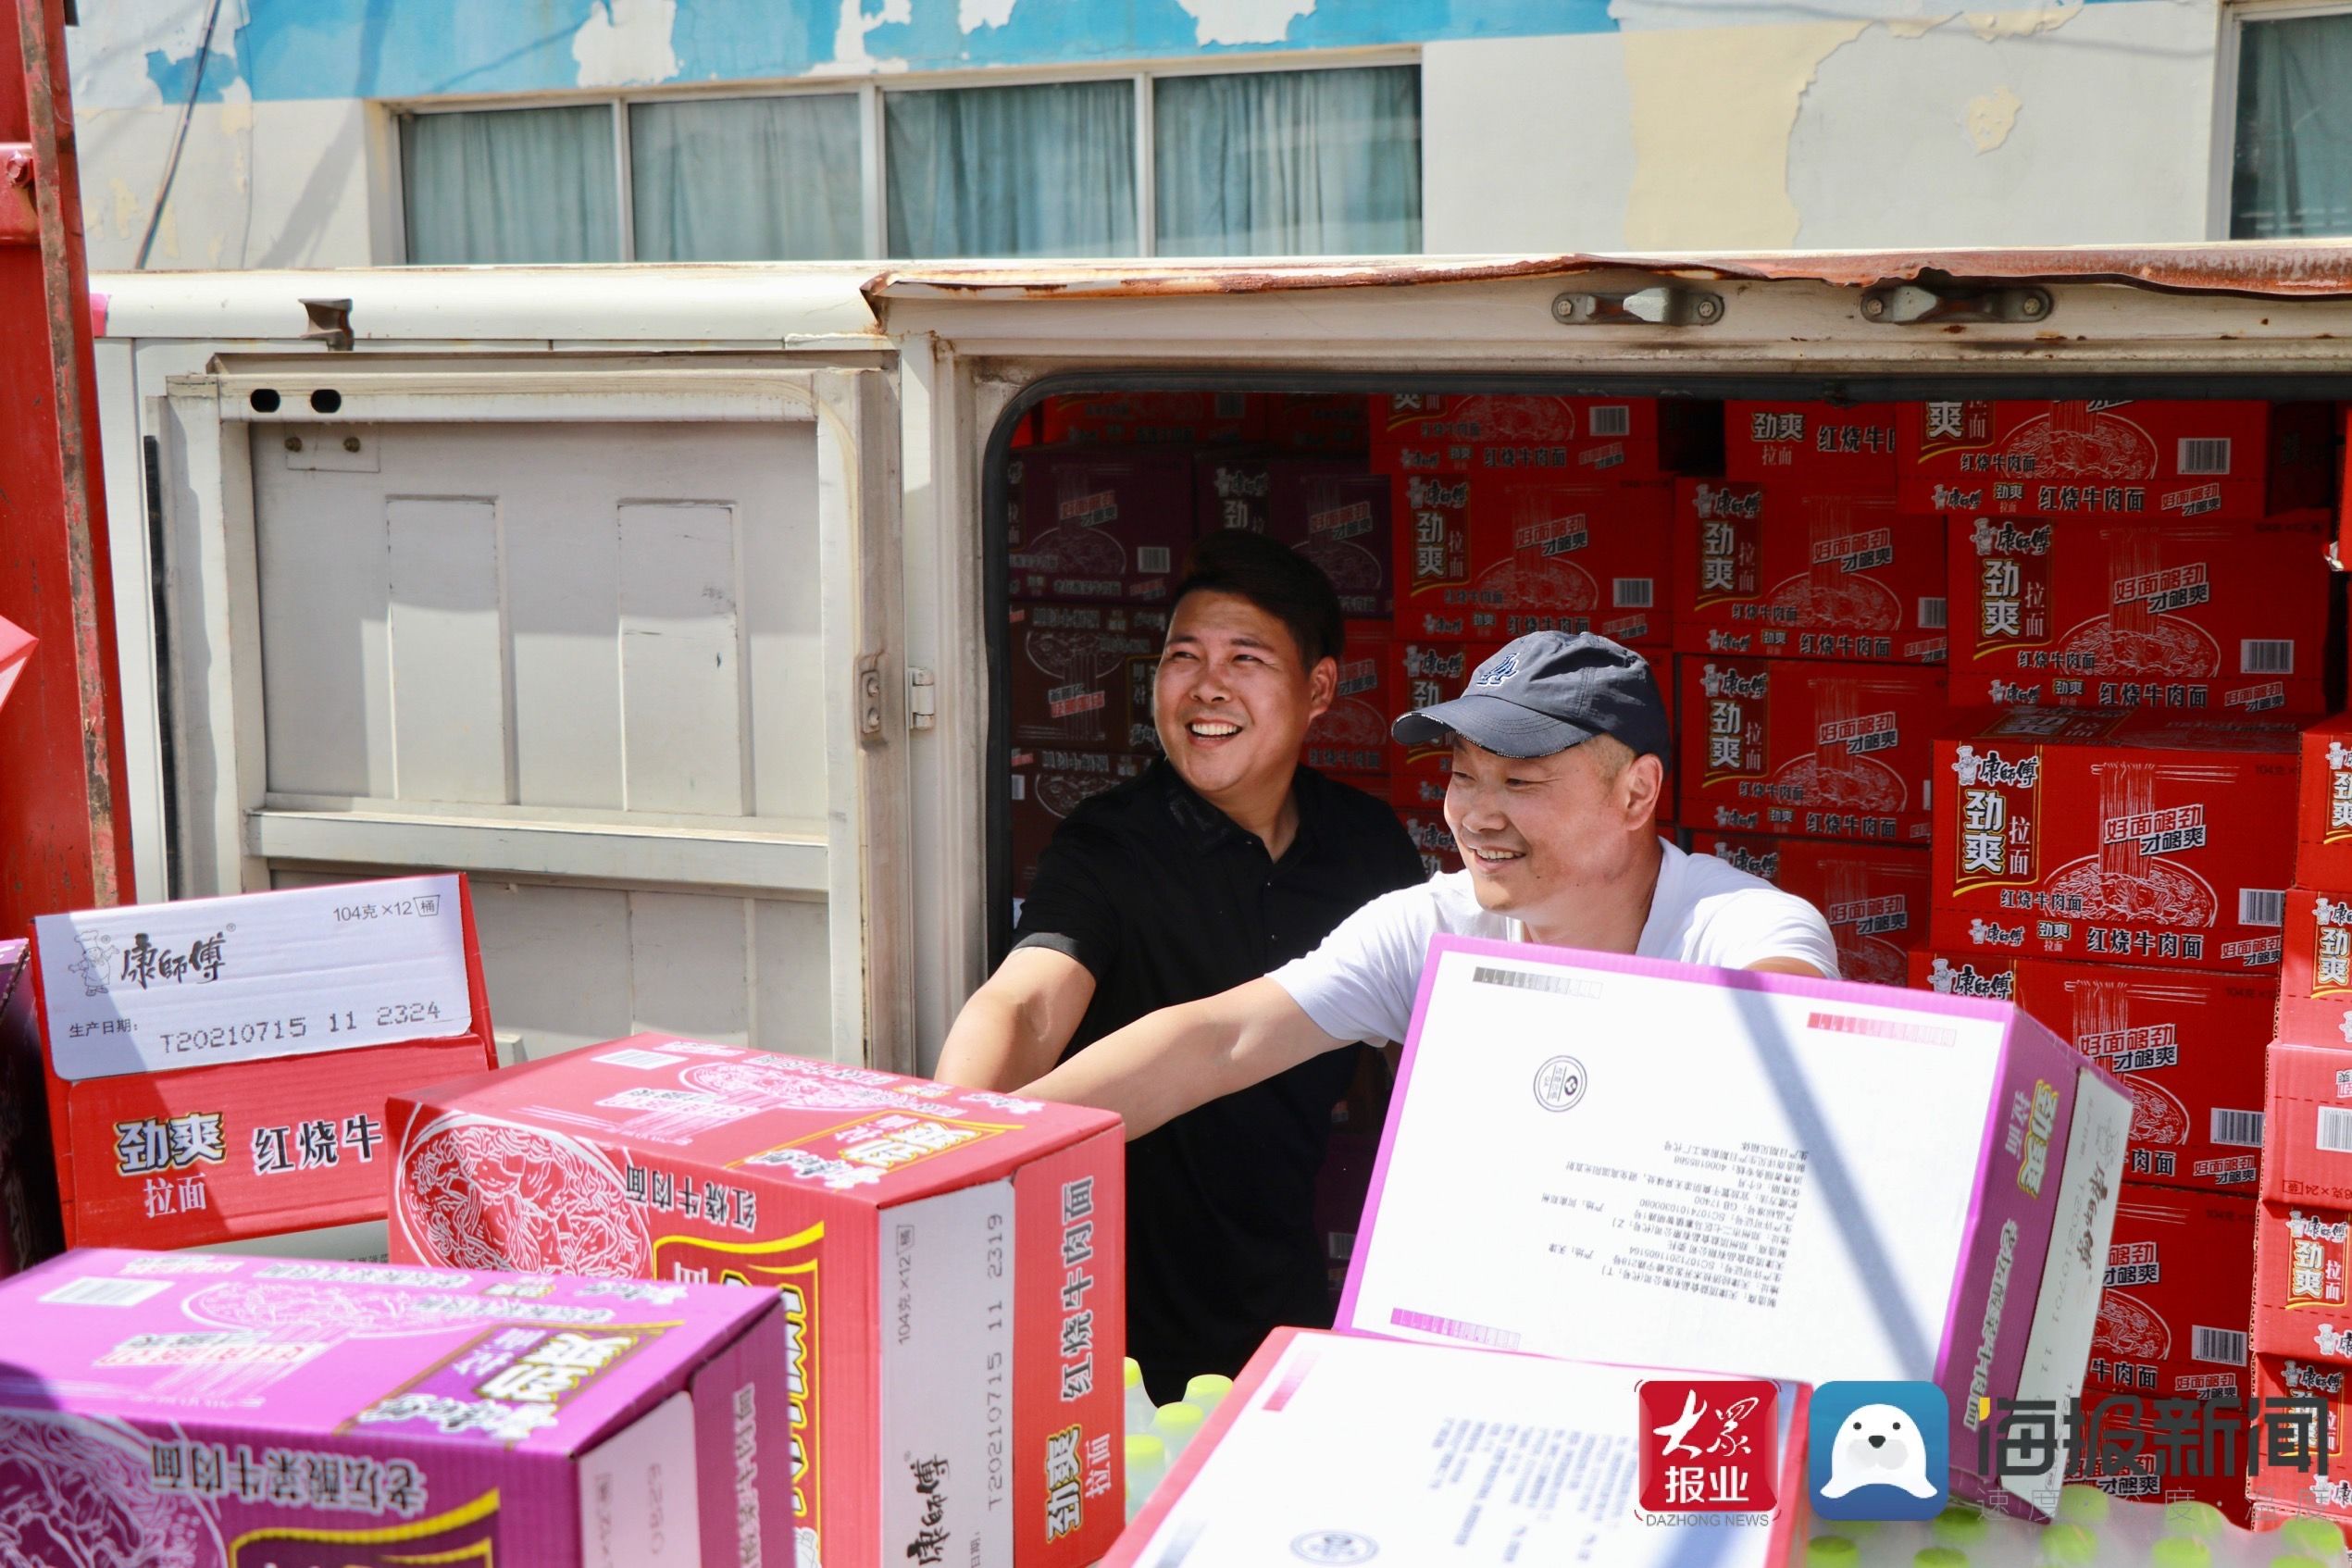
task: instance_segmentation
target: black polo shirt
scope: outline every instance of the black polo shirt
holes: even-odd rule
[[[1018,923],[1016,947],[1045,946],[1076,958],[1095,978],[1094,995],[1064,1058],[1151,1011],[1224,991],[1313,950],[1339,921],[1373,897],[1425,879],[1419,855],[1387,803],[1300,766],[1294,782],[1299,830],[1282,859],[1191,790],[1164,758],[1137,778],[1087,801],[1060,827],[1044,854]],[[1188,1375],[1237,1373],[1275,1325],[1329,1325],[1325,1260],[1313,1224],[1313,1188],[1328,1141],[1330,1110],[1350,1084],[1359,1048],[1349,1046],[1187,1114],[1127,1145],[1127,1342],[1158,1401],[1177,1399]]]

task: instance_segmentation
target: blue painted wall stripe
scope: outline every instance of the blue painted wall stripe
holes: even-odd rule
[[[255,99],[419,98],[455,93],[529,93],[579,89],[572,39],[606,0],[248,0],[249,19],[207,63],[200,97],[217,102],[240,81]],[[1063,65],[1523,36],[1590,34],[1618,30],[1610,0],[1320,0],[1273,44],[1203,45],[1196,19],[1176,0],[1015,0],[1004,25],[961,28],[958,0],[909,0],[909,21],[877,23],[864,33],[865,55],[919,72],[986,67]],[[799,78],[834,65],[841,0],[679,0],[670,42],[680,68],[666,81],[681,84]],[[168,104],[187,98],[195,62],[147,56],[148,75]],[[1889,19],[1917,12],[1907,0],[1848,0],[1854,12],[1882,8]],[[883,0],[861,0],[867,19],[880,15]],[[1723,0],[1727,23],[1739,13],[1733,0]],[[1783,8],[1764,0],[1760,14]]]

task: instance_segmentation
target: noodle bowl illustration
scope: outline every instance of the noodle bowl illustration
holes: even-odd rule
[[[628,1278],[650,1274],[653,1248],[644,1223],[628,1201],[622,1175],[598,1151],[562,1135],[460,1114],[430,1126],[405,1148],[393,1196],[396,1219],[423,1255],[435,1264],[464,1269],[502,1269]]]
[[[156,1490],[152,1485],[149,1440],[125,1425],[95,1418],[19,1412],[0,1412],[0,1564],[16,1568],[218,1568],[226,1555],[216,1522],[203,1503]]]

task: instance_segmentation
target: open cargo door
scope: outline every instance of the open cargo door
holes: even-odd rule
[[[314,355],[292,361],[229,363],[168,382],[169,495],[178,517],[180,614],[199,621],[178,644],[182,893],[238,890],[444,867],[471,874],[495,1018],[505,1043],[533,1057],[648,1028],[912,1071],[908,840],[895,396],[883,371],[854,369],[481,368]]]

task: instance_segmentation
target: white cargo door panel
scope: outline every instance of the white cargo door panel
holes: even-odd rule
[[[403,371],[345,361],[174,379],[169,405],[181,455],[182,610],[220,634],[186,640],[176,673],[189,730],[183,776],[189,891],[227,891],[442,867],[469,872],[496,1027],[532,1057],[647,1028],[904,1068],[909,1049],[904,729],[898,618],[894,417],[884,378],[873,371]],[[341,406],[322,418],[310,394],[324,386]]]

